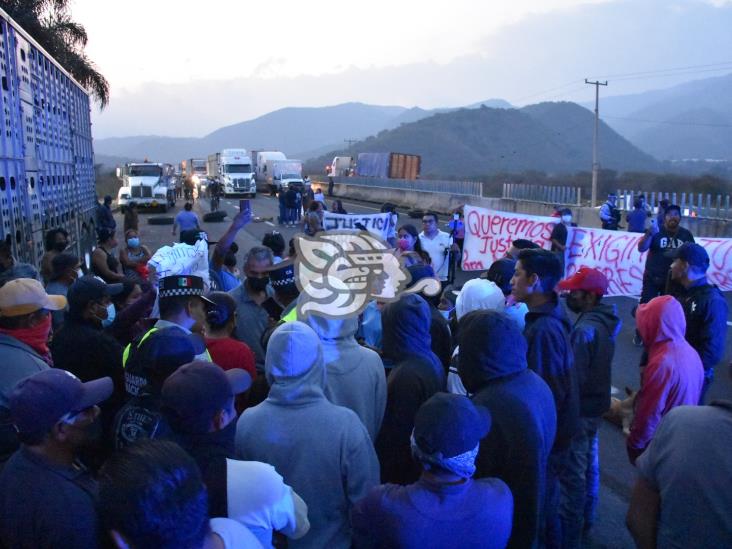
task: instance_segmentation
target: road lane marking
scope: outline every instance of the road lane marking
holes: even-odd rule
[[[270,226],[274,227],[274,224],[273,223],[269,221],[265,221],[266,224]]]

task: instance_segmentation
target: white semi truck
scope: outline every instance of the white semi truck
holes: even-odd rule
[[[267,172],[271,170],[271,161],[278,160],[286,160],[286,155],[280,151],[260,151],[256,153],[255,174],[257,185],[259,186],[259,190],[265,190],[269,188],[268,186],[271,181],[271,174]]]
[[[118,203],[122,212],[133,201],[139,208],[159,208],[165,213],[170,205],[167,180],[165,176],[165,166],[160,163],[130,163],[121,168],[117,168],[117,177],[122,180],[122,185],[118,192]]]
[[[256,194],[256,181],[251,159],[248,154],[246,149],[223,149],[222,151],[208,156],[207,163],[207,172],[209,177],[214,179],[221,185],[224,195],[245,194],[254,198]]]
[[[268,185],[272,191],[278,191],[282,189],[287,189],[289,185],[293,185],[301,191],[304,189],[304,181],[302,175],[302,163],[300,160],[289,159],[285,160],[268,160]]]

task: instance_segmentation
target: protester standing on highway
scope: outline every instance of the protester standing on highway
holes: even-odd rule
[[[287,225],[294,227],[297,221],[297,217],[298,199],[297,200],[298,192],[291,183],[285,193],[285,200],[286,212],[285,217]]]
[[[382,360],[376,352],[361,346],[356,342],[355,335],[358,328],[358,320],[355,316],[343,318],[329,318],[311,312],[304,318],[298,318],[313,329],[320,339],[326,371],[325,395],[333,403],[353,410],[359,417],[368,431],[372,441],[376,439],[383,419],[386,403],[386,378]],[[306,302],[305,294],[301,294],[300,301]]]
[[[580,393],[580,429],[570,443],[568,463],[562,474],[564,481],[560,513],[565,547],[580,548],[583,532],[588,532],[594,523],[599,494],[599,483],[598,431],[604,413],[610,408],[611,380],[611,367],[615,350],[615,341],[621,325],[614,306],[601,302],[607,292],[608,280],[602,272],[593,268],[581,267],[573,276],[559,282],[558,289],[567,292],[567,306],[573,312],[579,315],[572,329],[571,339]]]
[[[246,343],[254,353],[256,366],[259,373],[264,372],[264,353],[261,343],[261,338],[269,323],[269,315],[262,305],[273,293],[269,283],[269,271],[273,264],[272,252],[268,247],[254,246],[245,256],[243,266],[243,272],[246,277],[245,283],[230,292],[237,303],[235,336],[238,340]]]
[[[381,477],[383,483],[411,484],[419,479],[419,466],[411,458],[410,436],[414,425],[414,418],[420,406],[434,394],[446,390],[446,375],[444,367],[432,350],[430,333],[431,315],[428,303],[418,295],[408,294],[402,296],[399,300],[386,305],[382,312],[383,333],[382,337],[383,355],[393,366],[387,380],[387,405],[382,427],[375,444],[381,465]]]
[[[492,426],[488,436],[482,440],[476,462],[476,478],[497,477],[504,481],[510,489],[514,500],[513,527],[508,547],[519,549],[538,546],[545,508],[547,465],[556,432],[556,408],[549,387],[537,374],[527,368],[526,358],[527,350],[526,340],[514,323],[503,314],[492,311],[473,311],[461,319],[459,338],[460,351],[458,365],[459,375],[474,404],[486,407],[491,414]]]
[[[172,235],[175,236],[178,228],[180,228],[181,233],[188,230],[200,230],[200,223],[197,214],[192,212],[193,204],[190,202],[186,202],[184,206],[184,210],[178,213],[175,217],[172,231]]]
[[[140,333],[144,332],[155,302],[157,298],[157,289],[147,281],[139,283],[130,279],[122,281],[123,291],[113,297],[112,301],[116,310],[116,315],[111,325],[105,329],[111,335],[124,347],[133,341]]]
[[[350,511],[354,503],[363,498],[379,481],[379,465],[367,430],[353,411],[331,403],[324,394],[326,375],[319,338],[306,324],[294,321],[282,325],[274,331],[268,344],[265,371],[271,386],[268,398],[260,404],[243,412],[236,426],[236,452],[240,459],[261,461],[272,465],[283,478],[307,503],[311,529],[302,539],[289,542],[289,547],[351,547]]]
[[[208,293],[207,297],[213,304],[208,307],[206,318],[206,335],[205,339],[206,347],[210,354],[213,362],[225,370],[234,369],[242,369],[249,373],[253,381],[257,376],[254,353],[246,344],[231,337],[236,327],[236,302],[232,296],[226,292],[217,291]]]
[[[236,266],[235,261],[238,247],[235,241],[237,235],[241,229],[251,222],[251,210],[245,209],[238,212],[232,220],[231,224],[225,233],[219,239],[214,249],[209,265],[210,278],[215,282],[214,288],[221,291],[231,291],[241,286],[241,281],[238,276],[234,275],[230,270]],[[235,264],[231,267],[226,266],[230,259]]]
[[[136,202],[132,201],[127,206],[125,209],[124,216],[123,230],[125,234],[131,229],[135,231],[139,231],[139,219]]]
[[[134,229],[130,229],[125,232],[126,245],[120,252],[120,259],[125,275],[130,278],[140,281],[147,279],[147,270],[146,265],[152,256],[148,248],[140,243],[139,233]]]
[[[271,267],[269,273],[270,285],[273,291],[273,295],[264,301],[262,305],[269,315],[271,325],[270,330],[274,329],[276,323],[280,321],[287,321],[296,320],[297,316],[295,309],[299,292],[295,279],[295,267],[290,261]],[[262,339],[269,339],[265,334]]]
[[[602,223],[602,228],[606,230],[617,230],[619,227],[619,223],[621,216],[620,211],[618,210],[616,205],[617,201],[617,195],[612,192],[608,194],[607,200],[601,207],[599,211],[599,216]]]
[[[321,188],[317,188],[314,192],[313,200],[314,200],[321,203],[323,207],[324,210],[327,210],[326,200],[322,190]]]
[[[106,229],[101,229],[97,231],[98,235],[98,247],[92,252],[91,259],[91,272],[102,279],[109,284],[121,282],[125,277],[123,273],[121,264],[113,252],[118,246],[114,230]]]
[[[560,263],[556,255],[547,250],[535,249],[520,252],[512,281],[512,293],[516,299],[527,304],[529,311],[526,316],[524,333],[528,346],[527,360],[528,367],[540,375],[549,386],[553,394],[557,412],[557,434],[549,461],[546,497],[546,522],[545,543],[550,544],[561,543],[561,526],[559,517],[560,473],[567,464],[569,443],[579,429],[579,389],[570,339],[571,326],[554,290],[562,276]]]
[[[47,369],[52,363],[51,355],[48,345],[52,324],[49,312],[63,310],[67,304],[66,297],[58,295],[48,295],[39,281],[32,279],[17,279],[7,282],[0,290],[0,376],[0,467],[18,447],[17,434],[8,415],[8,403],[11,392],[19,381],[37,372]]]
[[[84,383],[68,372],[54,368],[39,372],[17,384],[9,398],[9,411],[23,446],[10,458],[0,475],[0,538],[6,547],[59,547],[84,549],[97,547],[97,484],[87,469],[76,460],[82,448],[95,440],[94,423],[100,412],[98,406],[112,394],[113,384],[111,378],[100,378]]]
[[[452,248],[458,249],[453,243],[449,234],[439,230],[437,213],[428,212],[423,214],[422,218],[423,230],[419,235],[421,248],[429,254],[436,277],[444,284],[448,281],[449,260],[449,255]]]
[[[68,232],[62,228],[57,228],[48,231],[45,235],[44,240],[45,248],[45,252],[41,259],[40,272],[44,282],[49,283],[52,271],[52,262],[54,257],[59,254],[64,252],[68,246]]]
[[[510,246],[506,253],[506,257],[511,259],[515,261],[517,260],[520,252],[525,249],[537,249],[541,248],[538,244],[526,239],[517,239],[512,241]]]
[[[331,209],[333,213],[341,214],[343,215],[348,214],[348,213],[344,208],[340,199],[332,201],[332,207]]]
[[[323,230],[324,206],[322,202],[313,199],[308,208],[308,212],[304,218],[303,223],[303,233],[307,236],[313,236]]]
[[[646,231],[646,220],[649,216],[645,203],[645,198],[642,194],[634,201],[634,209],[626,215],[626,220],[628,224],[628,232],[643,233]]]
[[[169,441],[142,441],[116,453],[105,465],[100,474],[99,505],[101,530],[106,534],[105,538],[118,547],[154,547],[198,549],[258,549],[262,546],[245,526],[234,520],[222,517],[209,519],[206,489],[196,462],[178,445]]]
[[[509,257],[504,257],[493,262],[485,274],[486,279],[495,283],[501,290],[505,298],[505,305],[504,312],[509,318],[515,322],[522,332],[525,326],[525,318],[528,308],[525,303],[516,301],[512,294],[511,279],[513,278],[516,262],[517,261]]]
[[[673,408],[663,419],[650,445],[635,463],[639,474],[631,499],[626,521],[629,529],[639,547],[732,547],[732,496],[730,490],[719,489],[732,483],[732,464],[728,458],[728,452],[732,444],[732,401],[714,401],[711,405],[694,407],[686,406]]]
[[[397,249],[400,255],[408,254],[410,252],[414,252],[422,256],[423,252],[419,233],[414,225],[408,224],[400,226],[397,232]],[[427,254],[427,265],[431,262],[429,257]]]
[[[0,242],[0,288],[8,281],[19,278],[28,278],[38,280],[42,280],[37,270],[32,264],[18,262],[16,258],[13,256],[11,243],[3,238]]]
[[[714,369],[724,355],[727,324],[728,307],[725,298],[716,286],[708,283],[706,273],[709,266],[709,257],[704,247],[694,243],[686,243],[676,249],[668,252],[672,259],[671,270],[671,278],[683,287],[684,291],[676,296],[683,306],[686,323],[685,338],[698,353],[704,368],[704,385],[700,401],[701,405],[705,394],[714,378]]]
[[[568,227],[576,226],[576,223],[572,223],[572,211],[568,208],[564,208],[560,210],[560,219],[561,221],[555,224],[550,237],[551,243],[551,251],[555,253],[561,264],[562,273],[564,273],[567,238],[568,236]]]
[[[655,297],[667,293],[667,285],[672,259],[664,255],[667,251],[675,249],[687,242],[694,242],[694,238],[691,232],[680,226],[681,216],[680,208],[676,205],[669,205],[665,210],[663,227],[659,227],[652,217],[650,226],[638,243],[638,252],[648,252],[643,277],[643,283],[639,303],[646,303]]]
[[[283,235],[276,231],[272,231],[264,234],[262,241],[262,246],[269,248],[273,254],[273,264],[279,264],[283,259],[286,245]]]
[[[366,498],[357,503],[352,514],[355,547],[475,547],[504,549],[510,536],[513,512],[513,499],[510,491],[504,482],[496,478],[472,479],[480,443],[490,430],[490,415],[484,407],[473,405],[469,399],[463,396],[438,393],[425,402],[417,412],[411,442],[412,452],[421,465],[422,472],[418,481],[408,486],[388,484],[375,487]]]
[[[49,282],[46,286],[46,292],[50,295],[58,295],[67,296],[69,287],[80,277],[81,269],[81,263],[78,257],[69,253],[62,253],[55,256],[52,261],[52,268]],[[54,333],[58,332],[63,323],[66,309],[51,312],[53,328]]]
[[[97,230],[107,229],[113,231],[116,229],[116,223],[111,209],[111,205],[113,200],[111,195],[106,195],[103,200],[103,203],[97,205],[96,213],[97,223]]]
[[[635,414],[627,441],[627,450],[631,463],[635,463],[638,456],[642,454],[651,441],[662,417],[675,406],[698,404],[704,380],[703,366],[698,354],[684,338],[686,324],[682,307],[672,296],[661,296],[639,306],[636,315],[636,323],[649,358],[641,374],[641,385],[635,401]]]

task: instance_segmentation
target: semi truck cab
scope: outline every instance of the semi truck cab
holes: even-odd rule
[[[166,213],[168,206],[168,185],[163,176],[163,164],[155,163],[133,163],[117,169],[117,177],[122,180],[122,185],[118,192],[118,202],[122,213],[130,202],[135,202],[138,208],[159,208]]]

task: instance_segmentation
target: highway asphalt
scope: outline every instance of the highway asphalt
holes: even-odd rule
[[[603,422],[600,434],[601,491],[597,523],[586,546],[594,548],[609,548],[634,547],[625,525],[625,515],[635,475],[634,468],[629,462],[625,451],[624,436],[619,428],[607,422]],[[624,399],[624,387],[639,388],[639,374],[638,365],[642,349],[633,344],[634,322],[630,311],[637,301],[629,297],[614,297],[606,300],[615,305],[623,325],[618,338],[613,364],[612,382],[615,395]],[[272,220],[253,222],[240,232],[236,240],[240,249],[240,256],[252,246],[260,243],[265,233],[274,230],[281,232],[287,241],[296,233],[295,229],[277,226],[278,204],[276,199],[259,194],[256,199],[251,200],[253,215]],[[717,377],[707,395],[707,401],[722,398],[732,400],[732,373],[727,366],[732,360],[732,319],[728,317],[725,358],[717,368]],[[156,213],[140,213],[140,240],[152,250],[172,243],[171,225],[149,225],[146,218],[161,215]],[[238,210],[239,198],[226,198],[221,200],[221,208],[228,213],[226,221],[217,223],[202,223],[211,241],[216,241],[227,229],[231,219]],[[344,207],[350,213],[378,213],[378,205],[343,200]],[[460,284],[478,275],[478,272],[458,272],[456,283]],[[208,201],[204,199],[196,202],[194,210],[201,217],[208,209]],[[184,204],[179,199],[178,207],[164,215],[174,216]],[[732,311],[732,292],[724,295]],[[412,223],[421,231],[421,219],[413,219]],[[400,224],[407,222],[405,213],[400,215]],[[121,216],[117,213],[118,227],[122,226]],[[448,219],[440,219],[441,228]],[[121,233],[118,237],[121,244],[123,240]]]

